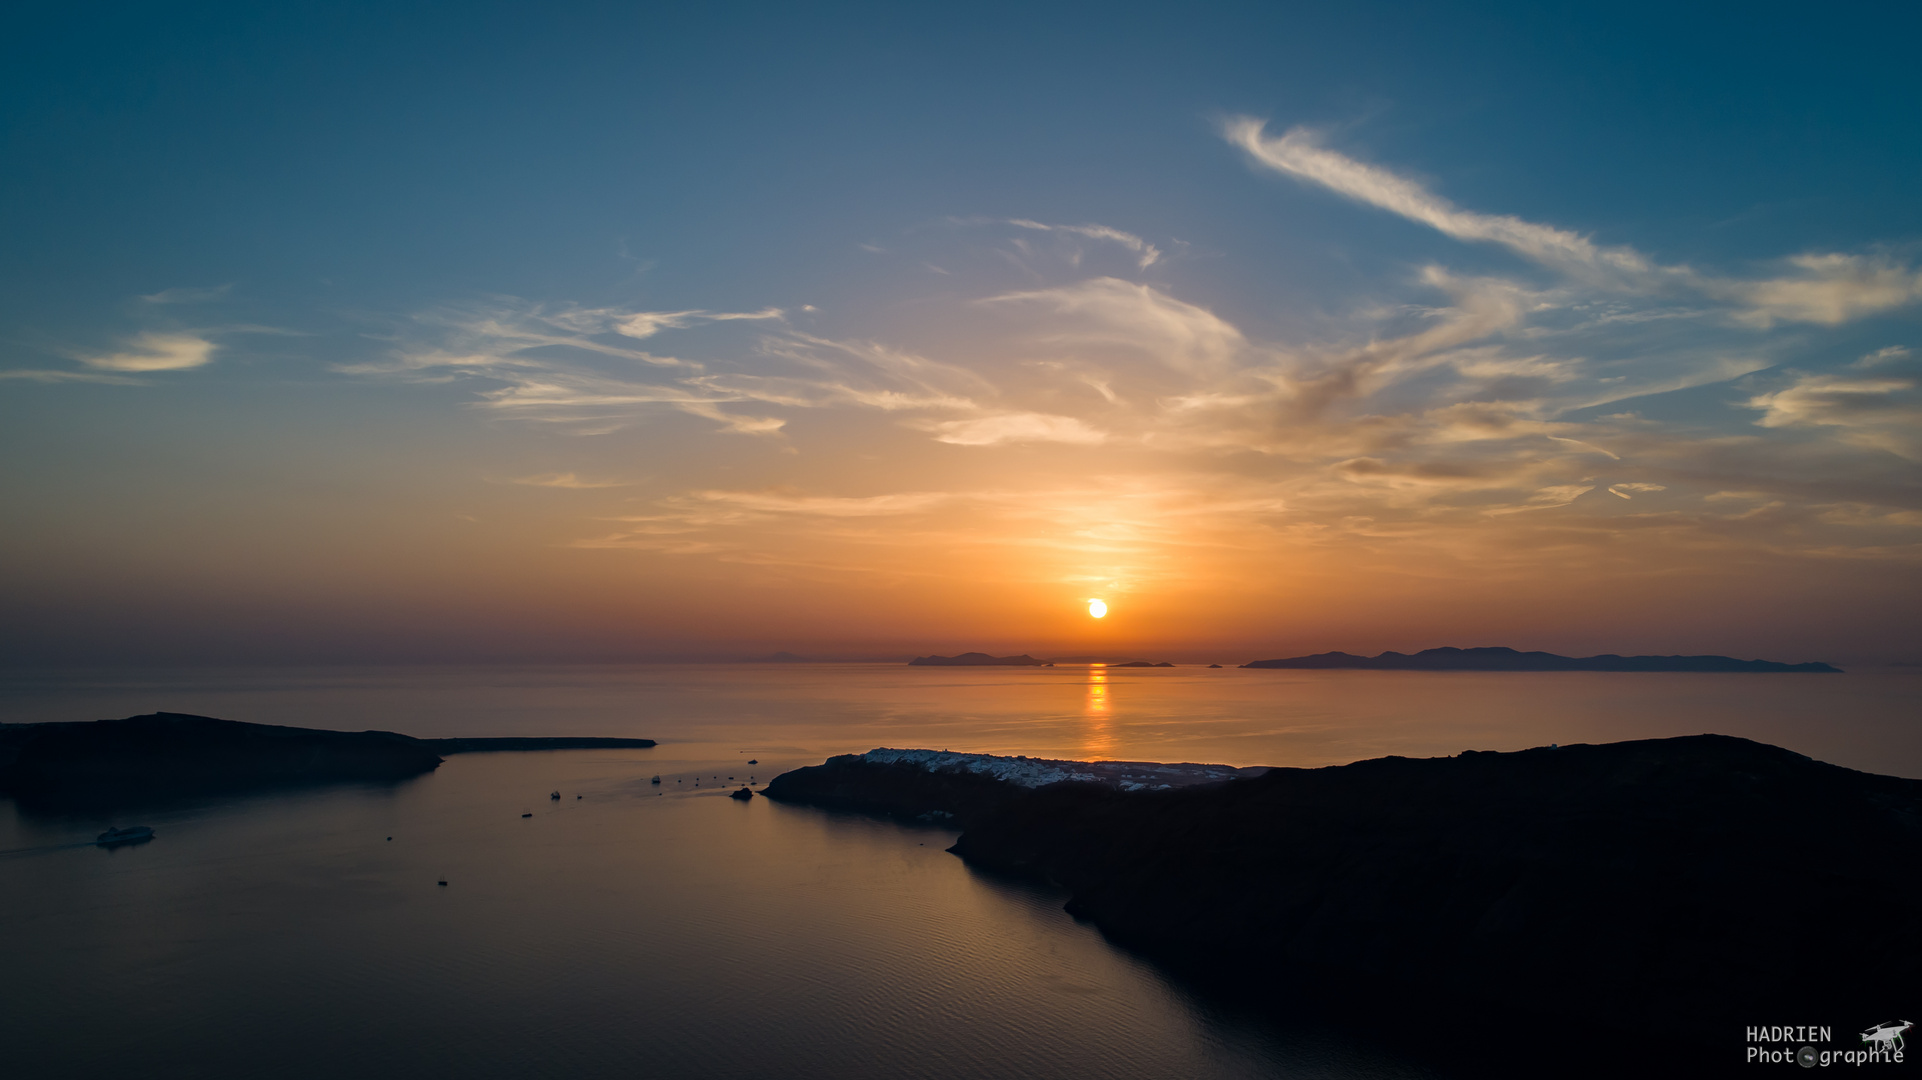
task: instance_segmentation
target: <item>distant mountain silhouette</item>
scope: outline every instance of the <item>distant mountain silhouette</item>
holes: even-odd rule
[[[1539,651],[1523,652],[1504,647],[1455,648],[1443,646],[1411,655],[1390,651],[1371,658],[1337,651],[1306,656],[1255,661],[1240,666],[1247,668],[1460,671],[1579,671],[1640,672],[1842,673],[1838,668],[1819,662],[1792,664],[1759,660],[1740,660],[1724,656],[1621,656],[1612,654],[1575,658]]]
[[[811,662],[808,658],[785,651],[779,651],[767,656],[745,658],[742,662],[747,663],[800,663]]]
[[[933,655],[915,658],[909,662],[909,666],[1041,666],[1048,662],[1024,654],[1016,656],[996,657],[980,652],[970,652],[953,656],[939,656]]]

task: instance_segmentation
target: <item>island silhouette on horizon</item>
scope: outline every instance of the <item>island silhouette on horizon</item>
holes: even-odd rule
[[[1050,661],[1035,658],[1026,654],[1015,656],[996,657],[986,653],[970,652],[952,656],[928,655],[909,660],[909,666],[1042,666]]]
[[[1577,658],[1539,651],[1524,652],[1505,647],[1439,647],[1410,655],[1388,650],[1372,658],[1336,651],[1289,658],[1258,660],[1240,666],[1244,668],[1449,671],[1587,671],[1616,672],[1842,673],[1841,669],[1820,661],[1795,664],[1761,660],[1743,660],[1717,655],[1624,656],[1608,654]]]
[[[118,719],[0,725],[0,794],[33,805],[112,803],[157,796],[232,793],[338,783],[393,784],[438,769],[445,755],[494,752],[645,748],[657,745],[652,739],[582,736],[466,737],[421,739],[385,730],[346,731],[248,723],[188,714],[160,712]]]
[[[1541,671],[1760,673],[1843,673],[1841,669],[1824,662],[1788,663],[1764,660],[1745,660],[1719,655],[1670,656],[1604,654],[1586,657],[1570,657],[1542,651],[1525,651],[1499,647],[1438,647],[1411,654],[1389,651],[1370,657],[1334,651],[1303,656],[1252,661],[1239,666],[1252,669],[1470,671]],[[1128,662],[1084,656],[1037,658],[1030,655],[996,656],[981,652],[968,652],[953,656],[929,655],[910,659],[909,666],[1043,666],[1059,663],[1101,662],[1111,667],[1174,667],[1173,663],[1133,660]]]

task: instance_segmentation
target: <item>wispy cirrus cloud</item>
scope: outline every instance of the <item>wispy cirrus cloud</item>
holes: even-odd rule
[[[1242,115],[1222,124],[1223,136],[1261,166],[1430,227],[1457,240],[1493,243],[1593,286],[1643,293],[1688,291],[1733,303],[1730,318],[1765,329],[1776,321],[1834,325],[1922,301],[1922,272],[1884,258],[1834,253],[1804,253],[1783,260],[1793,272],[1776,278],[1742,279],[1703,274],[1685,266],[1662,265],[1627,246],[1603,246],[1576,232],[1505,215],[1487,214],[1461,208],[1413,180],[1326,148],[1318,132],[1298,126],[1277,137],[1266,134],[1266,122]]]
[[[90,372],[55,369],[0,369],[0,379],[17,379],[27,381],[45,383],[76,382],[115,385],[144,385],[142,380],[121,376]]]
[[[597,480],[582,477],[572,472],[548,473],[508,479],[508,483],[517,485],[576,490],[587,490],[630,486],[625,481]]]
[[[955,420],[935,422],[926,425],[938,441],[965,446],[991,446],[1005,443],[1046,442],[1082,445],[1096,445],[1106,441],[1108,436],[1076,417],[1028,412],[1002,412]]]
[[[1740,321],[1765,329],[1776,322],[1800,322],[1832,326],[1870,315],[1910,305],[1922,299],[1922,273],[1882,258],[1835,254],[1807,254],[1786,259],[1796,272],[1791,276],[1749,282],[1716,280],[1701,283],[1705,292],[1738,300],[1743,306],[1736,316]]]
[[[1119,244],[1136,255],[1138,268],[1144,270],[1156,263],[1161,257],[1161,251],[1153,244],[1134,234],[1105,225],[1095,224],[1071,225],[1047,224],[1032,219],[1006,219],[1006,223],[1023,229],[1072,235]]]
[[[139,373],[186,370],[204,366],[211,362],[218,347],[203,335],[187,332],[148,332],[137,335],[128,341],[124,349],[118,352],[79,354],[76,358],[89,367],[114,372]]]
[[[142,295],[139,299],[148,304],[185,304],[214,302],[228,298],[234,287],[233,282],[209,287],[178,287],[161,290],[155,293]]]
[[[1005,259],[997,247],[986,278],[959,253],[941,293],[914,301],[932,331],[898,318],[822,331],[806,306],[652,310],[497,301],[422,313],[381,360],[340,369],[357,375],[472,383],[476,408],[596,434],[670,414],[700,418],[715,435],[750,435],[803,455],[792,488],[724,492],[711,476],[677,495],[656,481],[621,497],[648,509],[611,518],[620,528],[579,542],[801,568],[808,573],[919,572],[933,550],[1020,548],[1064,581],[1181,573],[1179,553],[1204,544],[1258,561],[1264,552],[1380,553],[1421,548],[1445,566],[1547,564],[1571,551],[1599,560],[1627,551],[1902,551],[1914,506],[1915,382],[1905,346],[1890,346],[1841,370],[1787,371],[1815,334],[1911,302],[1913,272],[1882,256],[1799,256],[1756,278],[1700,272],[1549,225],[1461,208],[1397,172],[1349,159],[1300,129],[1275,139],[1251,121],[1228,135],[1260,164],[1471,243],[1496,245],[1552,272],[1465,273],[1432,261],[1292,333],[1200,300],[1177,281],[1142,282],[1082,271],[1079,257]],[[1089,241],[1130,253],[1138,269],[1161,264],[1158,247],[1109,226],[1057,226],[1022,217],[994,224],[1057,237],[1056,255]],[[1134,461],[1137,476],[1091,478],[1078,493],[1043,481],[1110,455]],[[1696,389],[1688,420],[1651,420],[1635,411],[1645,400]],[[1742,505],[1714,496],[1733,490],[1760,494]],[[954,493],[927,491],[927,476],[942,476]],[[1719,404],[1699,392],[1722,385]]]
[[[1834,374],[1801,374],[1783,389],[1751,396],[1745,404],[1763,414],[1755,423],[1765,428],[1810,428],[1834,430],[1847,443],[1888,452],[1911,461],[1922,461],[1922,400],[1917,378],[1890,373],[1878,375]]]
[[[1153,287],[1110,277],[1098,277],[1062,287],[1001,293],[978,302],[989,305],[1018,305],[1038,307],[1057,318],[1053,329],[1036,336],[1042,342],[1138,352],[1165,366],[1197,374],[1220,374],[1248,357],[1249,345],[1241,330],[1206,309],[1178,299]]]
[[[1464,210],[1407,178],[1325,148],[1318,133],[1301,126],[1276,137],[1265,134],[1266,122],[1243,116],[1228,120],[1223,126],[1223,136],[1263,166],[1423,224],[1459,240],[1497,243],[1537,262],[1589,276],[1636,283],[1659,270],[1644,257],[1625,247],[1604,248],[1576,233],[1506,215],[1494,215]]]
[[[629,314],[611,314],[611,325],[616,332],[631,338],[646,339],[665,329],[681,329],[707,322],[724,322],[746,320],[761,321],[782,319],[785,313],[780,308],[767,308],[756,312],[712,312],[701,310],[674,312],[640,312]],[[605,308],[576,313],[566,321],[587,332],[593,332],[610,314]]]

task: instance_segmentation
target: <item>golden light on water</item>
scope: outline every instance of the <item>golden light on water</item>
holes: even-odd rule
[[[1080,753],[1089,760],[1100,760],[1110,758],[1114,751],[1114,729],[1110,714],[1109,688],[1105,664],[1093,664],[1089,670]]]
[[[1108,611],[1108,607],[1104,601],[1097,598],[1089,601],[1088,611],[1091,617],[1098,619],[1105,617]]]

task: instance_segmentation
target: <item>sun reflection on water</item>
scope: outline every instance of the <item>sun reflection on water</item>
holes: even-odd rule
[[[1088,759],[1099,759],[1112,756],[1115,740],[1109,700],[1110,688],[1105,664],[1093,664],[1089,669],[1081,746],[1081,754]]]

